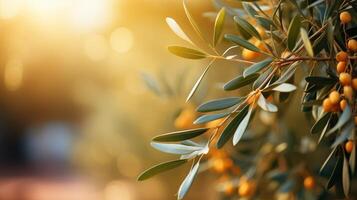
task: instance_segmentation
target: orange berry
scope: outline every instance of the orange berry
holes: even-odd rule
[[[332,108],[331,109],[332,112],[339,112],[340,111],[340,107],[339,104],[333,104]]]
[[[193,123],[197,116],[196,117],[196,113],[193,106],[188,108],[184,109],[175,120],[174,122],[174,126],[178,129],[180,129],[193,128],[195,125]]]
[[[260,55],[260,53],[253,51],[252,51],[248,49],[243,49],[242,54],[242,58],[246,60],[253,60],[259,57]]]
[[[346,62],[342,61],[340,63],[339,61],[336,67],[337,72],[340,73],[344,72],[346,69]]]
[[[340,96],[339,92],[335,91],[333,91],[329,94],[329,98],[332,104],[337,104],[339,102]]]
[[[341,110],[344,110],[345,109],[347,105],[347,101],[344,99],[340,101],[340,106]]]
[[[349,50],[354,51],[352,52],[357,52],[357,41],[354,39],[350,39],[348,42],[347,46]]]
[[[256,27],[256,29],[259,34],[262,38],[265,38],[266,37],[266,33],[264,29],[260,27]]]
[[[346,62],[347,58],[348,58],[348,54],[346,52],[342,51],[341,51],[337,53],[336,56],[336,60],[340,62]]]
[[[340,20],[342,24],[346,24],[350,22],[352,19],[352,18],[349,12],[345,11],[341,13],[340,14]]]
[[[353,78],[355,79],[352,79],[352,86],[354,90],[357,90],[357,78]]]
[[[315,179],[311,176],[309,176],[305,178],[304,181],[304,187],[309,190],[313,189],[314,188],[316,183],[315,184]]]
[[[234,191],[234,187],[232,183],[227,183],[224,187],[225,194],[230,196],[231,195],[232,195]]]
[[[332,108],[333,104],[331,102],[329,98],[326,98],[323,102],[322,106],[323,104],[323,110],[326,112],[330,112]]]
[[[339,78],[340,82],[343,86],[350,85],[351,83],[351,79],[352,79],[350,74],[344,72],[340,74]]]
[[[241,197],[248,197],[252,195],[253,193],[253,187],[251,183],[247,181],[244,182],[239,186],[238,193]]]
[[[225,170],[224,162],[223,159],[214,159],[213,166],[214,171],[218,173],[223,173]]]
[[[351,140],[350,140],[346,142],[345,145],[345,149],[347,153],[351,153],[354,147],[353,141]]]
[[[343,93],[345,97],[346,98],[350,101],[352,101],[353,91],[352,87],[350,86],[344,86],[343,89]]]
[[[258,40],[253,44],[261,50],[267,52],[268,50],[264,43],[264,42]]]

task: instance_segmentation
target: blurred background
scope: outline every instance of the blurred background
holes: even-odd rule
[[[136,178],[139,173],[153,164],[173,158],[151,149],[149,142],[151,137],[158,134],[175,130],[175,118],[182,108],[187,107],[184,100],[186,96],[206,61],[188,61],[169,54],[166,47],[171,44],[188,45],[174,35],[165,23],[165,17],[172,16],[189,34],[193,32],[184,14],[181,0],[0,0],[0,199],[8,200],[134,200],[138,199],[145,200],[175,199],[176,192],[188,169],[184,167],[141,183],[136,182]],[[210,1],[196,0],[189,3],[190,9],[205,33],[210,36],[213,25],[212,14],[216,10]],[[202,175],[194,186],[186,199],[218,199],[211,184],[213,177]],[[213,85],[196,96],[200,103],[205,96],[218,91],[218,85]],[[222,63],[217,62],[217,66],[207,77],[220,81],[216,72],[221,72]],[[236,68],[225,68],[225,73],[235,72]],[[221,79],[227,81],[234,75]]]

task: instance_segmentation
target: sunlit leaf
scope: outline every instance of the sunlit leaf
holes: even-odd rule
[[[300,28],[300,34],[302,38],[303,43],[307,52],[310,57],[314,57],[314,54],[312,46],[310,40],[306,31],[304,28]]]
[[[271,58],[267,58],[269,59],[266,59],[260,62],[254,64],[244,70],[243,75],[245,77],[246,77],[253,74],[258,72],[266,67],[272,63],[272,59]]]
[[[207,102],[200,105],[197,109],[198,112],[208,112],[225,109],[233,106],[237,104],[242,101],[242,98],[238,97],[227,97],[229,98],[225,98],[213,100]]]
[[[178,191],[178,200],[179,200],[183,199],[186,194],[191,186],[194,179],[198,171],[199,167],[199,162],[197,162],[190,171],[180,186],[179,190]]]
[[[181,28],[178,24],[173,18],[167,17],[166,20],[166,22],[170,28],[177,36],[190,43],[193,44],[193,43],[186,34]]]
[[[291,92],[297,89],[296,86],[288,83],[283,83],[279,85],[278,86],[273,88],[272,90],[280,92]]]
[[[252,112],[252,108],[250,108],[248,112],[243,119],[239,124],[238,127],[235,132],[233,138],[233,144],[234,146],[239,142],[243,135],[246,130],[246,129],[248,126],[249,122]]]
[[[301,19],[299,15],[296,15],[292,20],[289,26],[288,33],[287,45],[290,51],[294,51],[293,50],[296,45],[298,36],[300,31],[301,23]]]
[[[182,165],[186,163],[189,160],[183,159],[179,160],[175,160],[162,163],[161,163],[150,168],[146,170],[139,175],[137,179],[138,181],[142,181],[151,178],[151,177],[163,172],[173,169]]]
[[[170,52],[180,57],[191,59],[202,59],[207,57],[208,55],[200,51],[193,49],[185,47],[177,46],[169,46],[168,49]]]
[[[204,133],[209,129],[207,128],[199,128],[195,129],[192,129],[188,130],[178,131],[160,135],[153,138],[152,140],[158,142],[173,142],[186,140],[197,137],[198,136],[203,134]]]
[[[167,143],[163,143],[151,142],[151,146],[156,149],[163,152],[173,154],[187,154],[192,153],[192,152],[201,150],[204,147],[193,146],[178,144]]]
[[[226,12],[224,6],[218,13],[216,18],[214,28],[213,45],[216,46],[221,36],[223,28]]]
[[[259,97],[257,104],[264,110],[270,112],[277,112],[278,110],[277,106],[268,102],[264,97],[261,93],[261,95]]]

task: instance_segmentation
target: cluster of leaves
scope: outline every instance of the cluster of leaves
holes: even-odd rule
[[[306,183],[305,188],[297,187],[299,177],[314,176],[312,171],[297,164],[289,169],[279,170],[274,165],[277,161],[281,152],[287,149],[288,142],[274,143],[275,154],[271,156],[272,146],[266,151],[269,139],[267,135],[259,136],[248,131],[256,112],[267,112],[272,113],[281,112],[279,103],[287,100],[300,84],[295,85],[294,81],[298,68],[303,68],[305,89],[302,99],[302,110],[311,114],[316,121],[311,130],[311,134],[320,134],[318,144],[326,137],[326,143],[333,149],[322,166],[319,174],[328,177],[327,190],[322,188],[313,192],[313,198],[322,198],[332,186],[342,190],[346,197],[350,194],[350,181],[355,170],[356,149],[355,144],[356,125],[355,121],[356,111],[356,98],[349,99],[348,104],[345,108],[331,111],[323,110],[322,101],[333,90],[341,90],[341,84],[338,80],[338,74],[335,68],[336,64],[335,55],[341,51],[349,51],[346,44],[348,39],[357,37],[357,28],[355,20],[348,24],[341,24],[339,16],[342,11],[349,11],[356,21],[357,1],[301,0],[272,0],[272,4],[262,1],[241,1],[241,7],[237,8],[229,6],[217,0],[215,4],[221,7],[215,19],[211,42],[205,38],[188,9],[185,0],[183,6],[187,17],[194,30],[199,37],[207,46],[208,51],[198,47],[182,29],[174,19],[170,18],[165,19],[169,26],[177,36],[191,44],[194,48],[178,46],[169,46],[167,50],[178,56],[190,59],[209,59],[209,62],[189,93],[187,101],[192,98],[207,73],[217,60],[224,60],[237,63],[243,66],[248,65],[241,74],[229,81],[223,86],[223,90],[228,91],[237,90],[249,86],[252,90],[246,94],[212,100],[198,106],[197,111],[204,114],[200,116],[195,120],[194,124],[202,124],[213,121],[221,120],[217,126],[209,128],[198,128],[173,132],[157,136],[151,142],[152,147],[163,152],[179,155],[179,159],[159,164],[143,172],[138,179],[145,180],[157,174],[177,167],[192,161],[192,167],[179,188],[178,199],[182,199],[190,187],[202,164],[208,160],[210,148],[220,149],[232,139],[233,146],[245,141],[262,141],[263,145],[259,145],[260,151],[255,151],[254,161],[250,162],[244,177],[262,184],[266,181],[277,181],[280,187],[278,191],[288,193],[294,193],[297,198],[306,198],[306,191],[311,184]],[[357,58],[354,52],[349,52],[348,59],[349,73],[353,76],[357,75]],[[223,34],[223,29],[228,17],[232,18],[239,34]],[[237,53],[231,53],[233,49],[240,49],[251,52],[255,55],[253,60],[241,59]],[[233,44],[220,53],[217,47],[222,38]],[[353,151],[348,153],[343,146],[348,140],[353,141]],[[263,162],[271,163],[262,170],[256,168]],[[195,142],[195,138],[202,138],[206,136],[204,142]],[[256,26],[252,26],[252,21],[256,22]],[[259,46],[252,42],[259,41]],[[263,31],[259,31],[257,27],[261,27]]]

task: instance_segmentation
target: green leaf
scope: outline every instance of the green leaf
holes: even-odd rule
[[[248,112],[243,119],[239,124],[239,125],[236,130],[233,137],[233,144],[234,146],[239,142],[242,137],[248,126],[249,122],[252,112],[252,108],[250,108]]]
[[[204,133],[209,129],[207,128],[196,128],[198,129],[194,129],[179,131],[173,132],[160,135],[153,138],[152,140],[158,142],[173,142],[182,141],[197,137],[198,136],[203,134]]]
[[[242,87],[250,84],[256,80],[259,76],[259,75],[257,72],[246,77],[240,76],[238,76],[235,78],[226,83],[223,87],[224,90],[227,91],[238,89]]]
[[[160,173],[173,169],[182,165],[186,163],[189,160],[183,159],[179,160],[175,160],[161,163],[150,168],[146,170],[139,175],[137,179],[138,181],[142,181],[150,178]]]
[[[272,63],[272,59],[271,58],[267,58],[269,59],[266,59],[260,62],[256,63],[245,69],[243,73],[243,77],[246,77],[253,74],[258,72]]]
[[[332,173],[327,183],[327,189],[329,189],[336,183],[337,179],[339,179],[341,177],[341,173],[343,161],[341,156],[338,156],[338,159],[336,163]]]
[[[290,51],[293,51],[294,47],[296,46],[297,40],[300,30],[301,23],[301,19],[299,15],[296,15],[292,20],[289,26],[288,33],[287,45]]]
[[[351,122],[346,124],[341,128],[341,132],[335,140],[333,144],[332,143],[331,147],[335,147],[345,142],[353,133],[355,124],[353,123],[355,122]]]
[[[246,40],[236,35],[229,34],[225,34],[224,38],[227,40],[232,42],[236,44],[252,51],[259,52],[261,52],[259,48],[255,46]]]
[[[202,59],[207,57],[208,55],[200,51],[193,49],[185,47],[177,46],[169,46],[168,49],[170,52],[180,57],[191,59]]]
[[[249,105],[246,105],[231,121],[225,128],[222,133],[219,139],[218,140],[217,145],[216,145],[218,149],[223,147],[227,142],[233,135],[238,126],[241,122],[248,112],[249,108]]]
[[[283,83],[279,85],[278,86],[273,88],[272,90],[280,92],[291,92],[297,89],[298,88],[294,85],[287,83]]]
[[[333,78],[317,76],[310,76],[305,78],[306,82],[311,83],[309,84],[319,85],[323,85],[323,86],[327,85],[331,85],[336,83],[338,81],[334,79]]]
[[[303,43],[307,52],[310,57],[314,57],[314,54],[312,46],[310,40],[306,31],[304,28],[300,28],[300,34],[302,38]]]
[[[332,159],[335,154],[337,150],[337,147],[335,147],[331,152],[327,158],[324,162],[319,171],[319,174],[323,174],[327,172],[324,171],[328,169],[326,168],[333,159]]]
[[[234,20],[237,24],[237,26],[239,26],[252,36],[260,40],[261,40],[261,37],[256,29],[248,22],[242,18],[241,18],[238,16],[234,16]]]
[[[264,95],[261,94],[259,97],[257,104],[264,110],[270,112],[277,112],[278,110],[277,106],[273,104],[268,102],[265,98]]]
[[[219,40],[222,33],[226,12],[224,7],[223,6],[217,15],[215,22],[214,28],[213,45],[214,46],[216,46]]]
[[[327,135],[329,135],[334,132],[336,131],[343,126],[351,119],[352,113],[350,107],[347,105],[342,114],[339,118],[338,122],[337,123],[333,128],[328,131]]]
[[[178,191],[178,200],[179,200],[183,199],[186,194],[191,186],[194,179],[198,171],[199,167],[199,163],[198,161],[190,171],[180,186],[179,190]]]
[[[201,150],[205,147],[193,146],[185,145],[181,144],[163,143],[151,142],[151,146],[156,149],[163,152],[173,154],[182,154],[180,155],[187,154],[192,153],[192,152]]]
[[[226,98],[223,98],[209,101],[200,105],[197,109],[198,112],[208,112],[220,110],[228,108],[233,106],[241,102],[242,100],[242,98],[238,97],[230,97]]]
[[[219,119],[220,119],[229,115],[231,113],[217,113],[219,114],[215,114],[203,115],[196,119],[193,123],[196,124],[201,124],[205,123]]]
[[[328,122],[331,116],[331,113],[325,113],[322,117],[317,120],[311,129],[310,132],[313,134],[321,133],[324,128]]]
[[[350,180],[349,169],[349,165],[345,154],[343,157],[343,163],[342,176],[342,180],[343,190],[346,197],[350,196],[349,195],[350,189]]]

